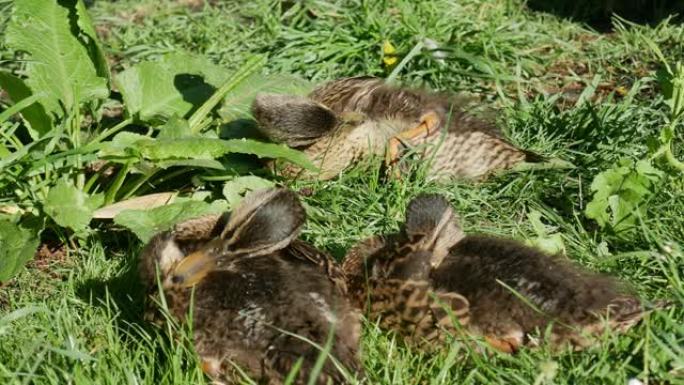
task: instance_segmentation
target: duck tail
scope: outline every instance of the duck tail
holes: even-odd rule
[[[647,315],[654,311],[664,309],[673,305],[673,301],[665,300],[658,300],[649,304],[645,304],[637,298],[633,296],[620,296],[613,300],[608,306],[609,316],[613,325],[613,329],[622,333],[632,327],[640,321]]]
[[[534,152],[526,150],[521,150],[525,156],[524,160],[525,162],[534,163],[540,163],[544,162],[548,160],[547,158]]]

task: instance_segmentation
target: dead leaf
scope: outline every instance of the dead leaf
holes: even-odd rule
[[[132,198],[109,205],[96,210],[93,214],[93,218],[100,219],[112,219],[122,211],[131,209],[136,210],[144,210],[162,206],[169,204],[173,202],[177,194],[176,192],[165,192],[161,193],[155,193]]]

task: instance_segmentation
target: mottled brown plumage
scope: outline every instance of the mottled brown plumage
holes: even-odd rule
[[[458,293],[435,289],[430,282],[430,275],[433,267],[440,262],[440,256],[436,253],[428,251],[445,238],[458,237],[458,228],[446,221],[438,223],[411,223],[402,234],[394,234],[374,237],[359,243],[347,253],[343,266],[348,285],[348,293],[353,305],[362,310],[371,321],[378,321],[381,328],[396,332],[409,342],[427,348],[436,347],[435,342],[442,340],[448,335],[452,335],[469,322],[469,304],[467,299]]]
[[[170,313],[181,321],[186,319],[193,294],[193,326],[195,347],[202,360],[204,370],[215,380],[231,382],[235,364],[260,381],[271,384],[280,384],[299,359],[304,359],[295,384],[306,384],[323,345],[332,337],[331,356],[344,367],[352,372],[361,371],[357,355],[360,330],[358,315],[345,298],[346,290],[342,274],[327,254],[296,238],[305,220],[305,212],[294,193],[284,189],[270,189],[249,194],[236,210],[225,216],[206,217],[194,222],[186,222],[154,237],[142,252],[140,269],[142,278],[151,289],[155,287],[155,269],[159,270]],[[345,383],[345,377],[332,360],[328,358],[316,383]]]
[[[388,85],[381,79],[366,77],[356,77],[336,80],[323,84],[306,97],[263,94],[258,95],[253,105],[253,114],[262,132],[273,140],[300,148],[311,157],[322,171],[315,175],[304,172],[303,176],[330,179],[359,160],[385,154],[387,164],[392,167],[411,146],[423,159],[429,160],[428,177],[434,179],[452,178],[481,179],[495,171],[510,168],[523,161],[536,162],[542,160],[539,156],[517,148],[504,139],[496,127],[468,112],[465,99],[450,95]],[[291,175],[302,171],[289,165],[284,171]]]
[[[447,200],[438,195],[420,195],[409,204],[405,225],[400,233],[372,238],[353,249],[344,265],[348,278],[350,293],[357,293],[364,276],[376,277],[395,261],[418,266],[433,292],[463,295],[469,302],[469,318],[466,329],[470,333],[482,336],[494,347],[502,351],[513,352],[523,345],[534,345],[544,341],[554,347],[571,346],[579,350],[598,342],[597,336],[608,330],[622,332],[637,323],[645,313],[641,302],[625,284],[613,278],[592,272],[557,256],[551,256],[516,241],[482,235],[464,235],[460,230],[456,215]]]
[[[498,349],[512,352],[526,344],[536,344],[543,340],[557,346],[567,343],[577,349],[585,348],[597,341],[594,337],[606,330],[624,331],[639,321],[644,313],[640,300],[632,293],[625,284],[611,277],[591,272],[557,256],[550,256],[516,241],[483,235],[469,235],[455,245],[443,262],[431,275],[431,281],[434,286],[443,290],[459,292],[471,301],[471,331],[486,337]]]

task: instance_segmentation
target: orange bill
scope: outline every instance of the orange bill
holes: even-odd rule
[[[186,287],[191,287],[201,281],[209,272],[215,268],[215,258],[214,258],[204,250],[199,250],[183,258],[171,272],[170,276],[165,283],[165,287],[175,286]]]

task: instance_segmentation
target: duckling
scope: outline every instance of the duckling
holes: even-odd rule
[[[513,240],[484,235],[466,235],[460,228],[456,214],[447,200],[442,196],[424,194],[413,199],[407,208],[406,221],[401,232],[365,241],[349,255],[344,267],[348,275],[350,289],[358,287],[359,271],[357,266],[365,264],[368,276],[375,277],[395,260],[418,259],[410,264],[429,266],[426,280],[434,292],[458,293],[469,300],[468,333],[481,336],[493,347],[501,351],[512,353],[524,345],[534,346],[543,340],[534,337],[539,331],[552,348],[571,347],[578,350],[597,344],[599,335],[606,331],[624,332],[638,322],[646,313],[641,301],[627,284],[614,278],[589,271],[557,256],[552,256]]]
[[[227,222],[228,213],[204,215],[175,224],[172,229],[158,233],[150,239],[140,252],[138,270],[139,275],[146,292],[145,320],[158,324],[164,321],[154,303],[159,301],[158,291],[157,274],[161,277],[167,277],[175,266],[187,255],[197,251],[212,240],[220,235]]]
[[[313,90],[308,97],[268,94],[258,94],[251,109],[261,132],[271,139],[300,149],[309,155],[321,170],[319,174],[303,173],[304,177],[332,178],[351,165],[372,155],[385,155],[386,166],[393,166],[402,157],[402,147],[420,147],[418,152],[423,158],[431,159],[427,173],[430,179],[460,178],[477,180],[485,178],[493,172],[510,168],[524,162],[533,163],[541,162],[543,158],[531,152],[517,148],[506,140],[495,126],[466,111],[468,107],[465,99],[444,93],[440,94],[388,85],[381,79],[369,77],[355,77],[335,80],[324,84]],[[301,169],[289,166],[284,169],[285,174],[296,175]]]
[[[417,240],[416,245],[408,242],[398,234],[368,238],[349,250],[342,266],[347,280],[348,295],[353,305],[364,312],[371,321],[377,322],[381,329],[394,332],[404,338],[407,343],[429,350],[438,346],[437,342],[444,341],[447,336],[457,334],[469,321],[469,302],[465,297],[455,292],[434,289],[430,282],[433,254],[427,251],[427,240]]]
[[[346,290],[341,272],[329,256],[306,243],[296,239],[305,221],[305,211],[293,191],[281,188],[256,191],[248,195],[233,212],[219,217],[211,217],[185,223],[158,235],[143,249],[140,267],[141,275],[149,287],[154,287],[157,269],[170,312],[178,320],[185,320],[188,314],[192,314],[194,346],[201,359],[203,370],[216,381],[228,381],[235,376],[234,364],[260,381],[271,384],[280,384],[301,359],[301,365],[294,384],[306,383],[324,346],[330,342],[330,355],[316,379],[317,383],[346,383],[346,378],[338,366],[354,371],[361,371],[358,359],[358,343],[360,332],[359,316],[345,298]]]

